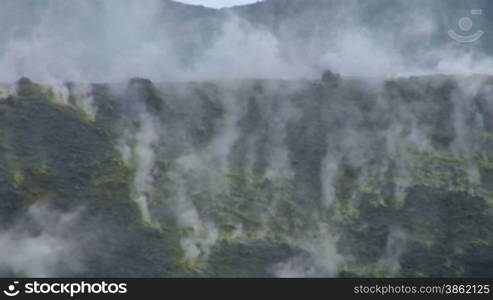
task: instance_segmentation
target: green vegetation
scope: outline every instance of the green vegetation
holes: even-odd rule
[[[287,262],[300,264],[302,269],[317,270],[315,276],[368,277],[405,276],[491,276],[493,272],[493,185],[492,133],[487,123],[476,131],[473,123],[464,125],[474,133],[464,137],[468,152],[462,150],[451,117],[453,96],[456,82],[448,77],[395,79],[385,82],[382,100],[354,81],[337,78],[337,84],[326,83],[336,78],[328,73],[324,76],[325,84],[307,82],[304,90],[280,95],[272,92],[264,82],[246,83],[236,92],[243,109],[232,124],[223,120],[231,116],[231,108],[221,94],[224,87],[212,83],[187,85],[188,94],[181,96],[169,86],[160,90],[147,79],[131,79],[123,96],[113,93],[107,85],[91,85],[97,115],[89,120],[73,102],[58,102],[52,90],[23,78],[17,83],[17,94],[3,97],[0,103],[0,228],[7,229],[19,223],[33,204],[42,204],[61,212],[81,211],[73,236],[81,236],[78,246],[84,254],[81,259],[84,267],[77,271],[60,271],[60,275],[81,276],[127,276],[131,277],[196,276],[266,277],[276,275],[276,267]],[[147,194],[152,220],[146,223],[132,194],[136,186],[135,178],[142,168],[135,160],[126,161],[119,146],[125,133],[141,134],[142,126],[136,115],[143,110],[160,125],[159,138],[140,151],[151,151],[156,156],[148,170],[153,186]],[[272,174],[270,161],[285,150],[289,171]],[[322,262],[333,258],[322,249],[332,243],[342,259],[335,269],[324,268]],[[189,239],[199,253],[193,262],[185,259],[183,239]],[[223,158],[212,155],[225,143],[222,134],[236,137]],[[283,121],[279,109],[287,103],[297,113]],[[213,224],[218,236],[203,231],[205,224]],[[278,126],[283,122],[286,136],[278,139]],[[0,274],[7,275],[15,271],[0,266]],[[232,125],[236,131],[232,133],[223,127]],[[185,208],[193,207],[193,213],[181,210]],[[336,162],[336,167],[328,168],[327,164]],[[479,96],[474,100],[478,103],[484,100]],[[132,146],[140,146],[135,138]]]

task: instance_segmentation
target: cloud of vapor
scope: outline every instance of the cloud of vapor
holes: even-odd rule
[[[405,249],[406,239],[406,235],[401,229],[397,228],[393,228],[389,235],[388,234],[385,250],[381,258],[376,264],[389,270],[394,274],[398,274],[400,268],[400,264],[399,260],[401,256]]]
[[[281,55],[281,48],[283,47],[272,33],[267,31],[258,29],[234,15],[229,15],[228,20],[223,26],[218,39],[212,45],[204,54],[197,63],[195,67],[195,76],[201,79],[250,78],[266,78],[289,79],[312,76],[311,69],[301,62],[294,61],[290,63],[284,60]]]
[[[244,16],[240,8],[222,11],[204,9],[194,18],[180,16],[179,4],[168,1],[151,0],[137,1],[122,0],[96,1],[63,1],[59,0],[39,1],[27,0],[19,1],[7,0],[1,14],[2,38],[0,45],[0,82],[12,82],[22,76],[27,76],[36,81],[49,82],[57,81],[96,82],[120,81],[133,77],[149,78],[155,81],[221,78],[312,78],[328,67],[346,75],[380,76],[434,73],[490,72],[492,64],[491,56],[481,47],[488,42],[485,37],[472,46],[459,44],[446,36],[446,31],[456,25],[455,14],[444,15],[442,2],[420,2],[416,4],[398,1],[387,7],[379,7],[379,2],[369,5],[360,1],[331,2],[329,12],[316,7],[328,5],[328,1],[319,0],[295,7],[285,6],[286,13],[291,9],[299,11],[295,18],[277,20],[277,25],[258,23]],[[280,5],[274,0],[259,5]]]
[[[83,270],[78,255],[80,254],[77,247],[77,241],[73,240],[73,235],[79,214],[78,212],[66,213],[54,211],[50,208],[39,204],[35,204],[29,207],[27,214],[27,222],[20,223],[6,230],[0,231],[0,243],[2,250],[0,254],[0,269],[9,271],[19,276],[34,277],[47,277],[56,276],[63,272],[77,272]]]
[[[333,69],[346,75],[374,77],[421,75],[437,73],[450,74],[477,73],[491,73],[492,56],[481,50],[482,40],[469,44],[461,44],[448,37],[447,30],[454,27],[458,20],[454,20],[452,16],[445,13],[450,8],[441,6],[443,3],[436,1],[424,3],[422,1],[414,3],[395,2],[393,8],[383,9],[379,11],[371,11],[371,7],[362,5],[361,1],[347,1],[348,8],[338,11],[337,23],[331,23],[333,31],[325,51],[320,57],[319,64]],[[358,18],[358,14],[373,13],[378,16],[378,21],[368,22]],[[463,13],[467,17],[467,9]]]
[[[276,277],[285,278],[316,277],[331,277],[336,276],[341,266],[345,261],[345,257],[337,250],[335,241],[329,232],[326,232],[322,235],[320,240],[305,240],[299,241],[303,245],[304,249],[310,255],[302,255],[293,257],[286,261],[274,265],[271,270]]]
[[[135,135],[135,146],[132,160],[135,162],[136,166],[135,185],[137,197],[136,200],[145,220],[150,222],[150,215],[148,207],[148,193],[152,191],[153,179],[151,173],[155,160],[155,154],[152,148],[158,139],[152,118],[148,115],[140,115],[140,121],[141,127]]]
[[[129,94],[125,101],[131,102],[132,111],[125,121],[128,122],[125,127],[118,143],[117,148],[120,152],[124,161],[135,168],[135,173],[132,186],[132,197],[138,205],[144,221],[148,222],[152,221],[149,205],[154,187],[154,178],[152,173],[155,166],[156,158],[156,153],[155,148],[159,141],[161,129],[158,118],[150,113],[143,102],[146,100],[140,99],[139,91],[131,91],[131,85],[127,91]]]
[[[211,247],[216,243],[218,236],[218,230],[213,221],[203,217],[192,200],[193,194],[224,188],[226,184],[225,175],[231,171],[228,159],[231,149],[239,134],[238,132],[237,123],[241,115],[242,106],[234,94],[225,92],[220,99],[225,111],[225,118],[217,121],[216,127],[221,129],[212,137],[210,143],[204,148],[198,148],[192,144],[193,138],[187,134],[183,134],[186,151],[176,159],[176,165],[170,173],[170,178],[173,184],[173,192],[172,201],[180,228],[184,229],[185,233],[181,241],[181,245],[185,253],[185,260],[189,263],[195,263],[198,259],[207,255]]]
[[[92,93],[92,88],[89,84],[72,83],[68,89],[68,93],[62,89],[61,93],[62,95],[58,98],[66,99],[67,95],[72,97],[73,104],[80,109],[92,120],[96,119],[97,110]]]

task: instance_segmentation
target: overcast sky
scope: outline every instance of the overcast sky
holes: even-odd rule
[[[248,4],[262,1],[264,0],[174,0],[174,1],[186,3],[190,4],[201,5],[214,8],[231,7],[231,6]]]

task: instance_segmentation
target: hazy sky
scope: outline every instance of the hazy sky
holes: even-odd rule
[[[264,0],[174,0],[174,1],[186,3],[190,4],[201,5],[209,7],[216,8],[229,7],[237,5],[241,5],[258,2],[262,1]]]

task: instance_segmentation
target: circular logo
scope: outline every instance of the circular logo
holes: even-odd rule
[[[459,20],[459,28],[464,31],[468,31],[472,29],[473,24],[472,20],[468,17],[464,17]]]

